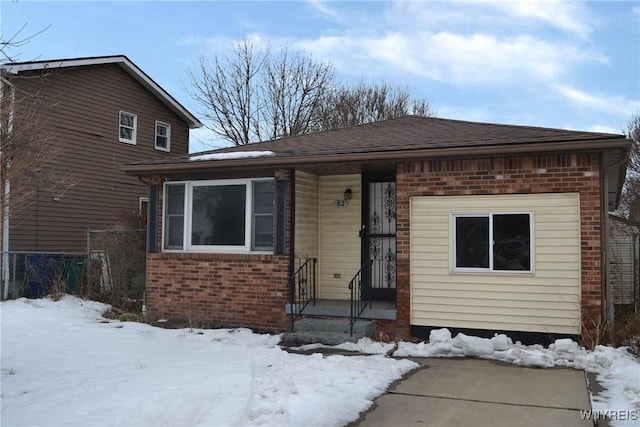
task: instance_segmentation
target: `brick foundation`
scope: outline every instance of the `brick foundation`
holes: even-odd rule
[[[161,318],[228,327],[239,326],[268,331],[281,332],[287,329],[288,321],[284,310],[287,302],[287,281],[289,274],[289,261],[287,256],[259,255],[181,254],[148,254],[147,263],[147,273],[146,296],[147,316],[151,321]]]

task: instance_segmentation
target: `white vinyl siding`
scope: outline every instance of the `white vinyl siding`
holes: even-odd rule
[[[294,248],[295,252],[310,258],[318,258],[319,234],[318,204],[319,192],[319,180],[318,176],[300,171],[296,171],[295,180],[295,227]]]
[[[338,175],[336,176],[321,176],[319,184],[319,237],[319,279],[318,294],[319,298],[334,299],[350,299],[348,283],[360,268],[361,260],[361,242],[359,236],[359,232],[361,225],[361,175]],[[333,203],[337,200],[343,200],[345,189],[352,189],[352,198],[348,202],[348,206],[343,208],[336,208]]]
[[[415,197],[411,199],[410,259],[411,263],[411,325],[432,326],[576,334],[580,334],[580,300],[581,290],[580,253],[580,219],[579,194],[575,193],[554,194]],[[486,271],[472,272],[451,271],[451,217],[455,212],[531,212],[533,233],[532,250],[533,271],[528,273],[503,271],[497,272]]]

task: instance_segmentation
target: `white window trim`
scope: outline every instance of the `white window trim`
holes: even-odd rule
[[[274,250],[251,250],[253,229],[252,226],[252,218],[253,182],[264,181],[273,181],[273,178],[238,179],[209,180],[195,181],[174,181],[166,182],[163,189],[163,194],[166,194],[166,189],[168,185],[175,184],[185,184],[185,189],[183,238],[183,249],[169,249],[165,248],[166,213],[166,203],[163,202],[162,233],[162,251],[169,253],[214,253],[237,254],[273,254]],[[200,186],[211,186],[214,185],[245,185],[245,240],[244,245],[240,246],[218,245],[190,245],[192,226],[191,222],[193,187]]]
[[[449,219],[449,228],[450,232],[449,247],[450,273],[467,273],[502,274],[535,275],[535,268],[534,213],[531,211],[464,211],[460,212],[450,212]],[[530,270],[493,270],[493,215],[529,215],[529,219],[530,237],[529,241],[530,247]],[[459,217],[489,217],[489,235],[491,240],[491,246],[489,252],[489,268],[478,268],[456,267],[456,223],[455,219]]]
[[[155,123],[155,132],[154,143],[155,149],[159,151],[170,152],[171,138],[171,124],[164,122],[156,120]],[[164,147],[160,147],[157,145],[158,131],[158,126],[160,125],[166,127],[167,131],[166,137],[167,139],[167,144],[166,148]]]
[[[119,142],[127,143],[135,146],[137,137],[137,115],[135,114],[120,110],[118,117],[118,134]],[[121,118],[122,114],[126,114],[133,117],[132,138],[133,139],[128,139],[120,137],[120,128],[123,127],[121,122]],[[127,128],[129,127],[123,126]]]
[[[143,203],[147,203],[147,210],[148,208],[148,197],[139,197],[139,211],[138,211],[141,216],[142,212],[142,207]]]

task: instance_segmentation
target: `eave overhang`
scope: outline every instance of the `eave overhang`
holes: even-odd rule
[[[626,157],[631,142],[623,137],[613,139],[597,139],[586,141],[556,142],[507,144],[466,147],[448,147],[367,152],[336,153],[317,155],[300,155],[276,152],[271,156],[217,160],[191,160],[184,158],[154,162],[145,162],[126,165],[121,168],[128,174],[142,176],[159,175],[169,175],[173,173],[216,171],[252,168],[293,168],[308,165],[316,165],[338,163],[397,162],[413,160],[427,160],[436,158],[471,157],[561,152],[617,152],[618,155],[611,153],[612,158],[620,159]]]

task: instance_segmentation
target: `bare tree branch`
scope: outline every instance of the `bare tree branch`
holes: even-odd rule
[[[263,128],[259,125],[261,106],[258,91],[260,86],[259,77],[269,55],[269,50],[256,52],[251,42],[246,39],[234,45],[232,55],[223,58],[215,57],[213,63],[209,63],[205,58],[201,56],[198,71],[189,71],[189,78],[191,82],[190,95],[201,107],[203,117],[211,124],[209,128],[223,138],[232,142],[237,145],[242,145],[262,139]]]
[[[325,130],[340,127],[391,119],[411,114],[430,117],[435,115],[428,101],[421,99],[411,101],[410,93],[407,88],[392,87],[386,84],[372,84],[361,82],[354,87],[342,86],[333,91],[327,98],[318,112],[318,130]]]
[[[52,26],[50,25],[39,31],[30,35],[22,36],[21,35],[26,28],[28,24],[25,24],[11,36],[5,39],[4,37],[0,36],[0,62],[15,62],[20,53],[14,54],[9,54],[9,50],[21,47],[29,43],[34,38],[49,29]]]
[[[633,221],[640,222],[640,112],[636,112],[632,117],[627,127],[626,135],[633,141],[630,153],[629,163],[626,178],[621,196],[620,205],[617,212],[622,216]]]
[[[34,76],[25,78],[14,76],[9,79],[2,77],[2,86],[0,92],[0,178],[3,183],[11,182],[11,216],[15,218],[35,204],[38,192],[45,191],[60,197],[71,187],[78,183],[78,178],[70,172],[65,172],[63,167],[56,167],[65,151],[64,145],[60,143],[50,119],[50,111],[55,105],[43,100],[44,80],[48,74],[43,72],[38,82]],[[24,90],[18,82],[29,79],[29,90]],[[0,199],[4,199],[4,188],[2,188]],[[4,203],[0,201],[0,210],[4,209]]]
[[[426,99],[412,100],[408,90],[381,84],[360,83],[354,87],[336,85],[334,67],[329,63],[317,61],[310,56],[286,48],[276,55],[268,48],[257,52],[251,41],[244,40],[234,45],[231,54],[222,58],[216,55],[211,63],[201,56],[198,70],[188,72],[192,88],[187,90],[201,108],[204,120],[216,134],[236,145],[302,134],[345,126],[389,119],[409,114],[433,116],[434,112]]]

